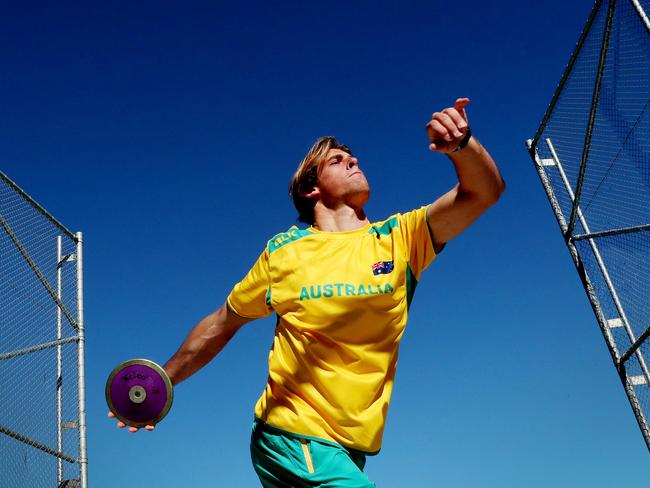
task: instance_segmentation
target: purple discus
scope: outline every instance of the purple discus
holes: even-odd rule
[[[158,364],[146,359],[132,359],[119,364],[110,374],[106,384],[105,394],[110,411],[114,413],[116,417],[127,425],[140,428],[149,425],[154,425],[162,420],[170,409],[173,399],[173,387],[167,374]]]

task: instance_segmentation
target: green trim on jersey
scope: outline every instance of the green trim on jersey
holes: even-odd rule
[[[268,244],[269,254],[279,249],[285,245],[300,239],[303,237],[314,234],[312,231],[299,229],[295,226],[292,226],[287,232],[278,234],[271,239]]]
[[[411,308],[410,307],[418,282],[413,273],[409,264],[407,264],[406,275],[407,300],[407,307]]]
[[[398,227],[399,223],[397,217],[392,217],[380,225],[373,225],[367,232],[371,234],[375,232],[379,235],[390,235],[393,229]]]

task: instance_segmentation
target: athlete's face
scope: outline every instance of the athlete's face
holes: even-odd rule
[[[326,159],[319,174],[317,187],[319,191],[321,200],[325,203],[330,203],[343,202],[351,205],[355,207],[361,207],[368,201],[370,190],[369,185],[364,174],[360,168],[357,159],[344,151],[339,149],[330,149],[326,155]]]

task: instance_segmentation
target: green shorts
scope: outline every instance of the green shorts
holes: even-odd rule
[[[366,455],[362,452],[346,448],[336,444],[316,439],[299,437],[267,425],[263,422],[256,419],[253,425],[251,440],[251,455],[254,468],[264,488],[374,488],[375,486],[363,472]]]

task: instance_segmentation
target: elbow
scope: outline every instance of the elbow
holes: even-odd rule
[[[474,190],[467,189],[460,186],[458,188],[458,195],[472,200],[476,206],[486,209],[497,203],[505,191],[506,185],[504,180],[499,175],[498,179],[491,180],[489,183],[484,184],[481,188]]]
[[[506,184],[502,177],[500,177],[496,184],[491,193],[487,196],[485,202],[488,207],[492,206],[497,203],[505,191],[506,187]]]
[[[500,176],[499,179],[496,198],[495,203],[502,195],[505,192],[506,186],[505,180]]]

